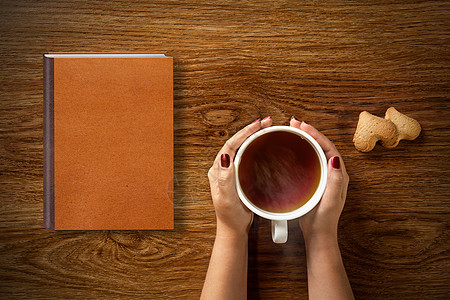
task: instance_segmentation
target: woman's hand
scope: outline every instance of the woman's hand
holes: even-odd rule
[[[305,241],[307,269],[309,299],[319,300],[322,299],[350,300],[354,299],[353,293],[344,267],[337,239],[337,231],[338,221],[344,206],[347,193],[347,188],[349,180],[342,158],[332,142],[311,125],[291,119],[290,125],[299,128],[312,136],[320,145],[324,151],[328,162],[328,170],[327,185],[323,197],[316,207],[308,213],[300,218],[300,224]]]
[[[202,292],[201,299],[247,299],[248,248],[248,232],[252,221],[253,215],[241,202],[236,190],[234,165],[233,161],[237,150],[249,136],[262,128],[271,126],[272,122],[271,118],[267,117],[262,121],[258,120],[241,130],[228,140],[218,154],[208,174],[213,202],[217,218],[217,232],[211,258]]]
[[[316,129],[312,126],[292,118],[289,124],[293,127],[299,128],[312,136],[317,141],[324,151],[328,162],[328,170],[327,185],[323,197],[316,207],[308,213],[300,218],[300,224],[305,240],[313,237],[337,239],[337,231],[338,221],[344,206],[347,193],[347,189],[349,181],[349,177],[346,171],[344,163],[337,149],[331,141]]]
[[[227,141],[217,155],[213,164],[208,173],[213,203],[215,208],[217,219],[217,235],[224,235],[242,236],[242,234],[247,235],[253,218],[253,213],[244,206],[240,200],[236,190],[235,171],[233,161],[237,150],[249,136],[261,129],[272,125],[272,121],[271,117],[267,117],[261,121],[259,119],[243,128]]]

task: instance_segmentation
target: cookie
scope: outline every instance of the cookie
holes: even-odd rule
[[[408,140],[412,140],[416,139],[419,135],[421,131],[421,127],[418,121],[403,114],[397,111],[394,107],[390,107],[386,112],[385,119],[389,120],[394,123],[396,127],[398,132],[398,136],[394,144],[385,144],[382,141],[382,145],[388,148],[391,148],[397,146],[400,140],[404,139]]]
[[[353,140],[356,149],[362,152],[368,152],[372,150],[375,146],[376,142],[381,140],[384,144],[389,145],[393,145],[397,142],[398,136],[397,128],[393,122],[389,120],[375,116],[366,111],[360,112],[357,128]]]

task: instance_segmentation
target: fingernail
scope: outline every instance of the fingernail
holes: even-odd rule
[[[332,158],[331,161],[332,167],[335,169],[340,169],[340,160],[338,156],[336,156]]]
[[[292,121],[293,120],[297,120],[293,115],[290,120]]]
[[[260,121],[260,118],[258,118],[258,119],[251,123],[252,124],[253,124]]]
[[[261,121],[265,121],[271,119],[271,116],[268,116],[266,117]]]
[[[224,168],[228,168],[230,165],[230,156],[227,154],[222,154],[221,157],[221,166]]]

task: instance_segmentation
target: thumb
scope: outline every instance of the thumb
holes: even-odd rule
[[[218,182],[219,188],[221,192],[225,192],[233,190],[235,187],[235,182],[234,165],[229,154],[225,153],[224,152],[221,156],[219,163],[218,178]]]
[[[340,156],[334,156],[329,159],[328,164],[328,171],[327,184],[325,192],[322,200],[328,204],[326,205],[332,205],[337,201],[341,201],[341,198],[344,187],[344,178],[343,171],[341,167]]]

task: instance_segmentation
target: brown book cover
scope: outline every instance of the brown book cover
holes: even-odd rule
[[[45,53],[44,58],[44,226],[51,230],[128,230],[173,229],[173,59],[163,54],[125,53]]]

